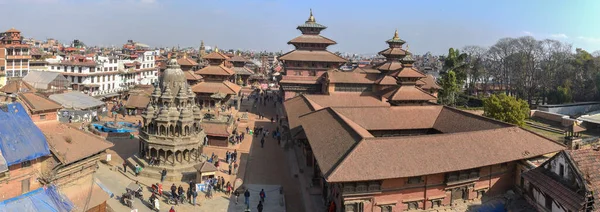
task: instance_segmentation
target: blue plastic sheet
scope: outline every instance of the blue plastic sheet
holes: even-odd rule
[[[12,165],[31,160],[50,154],[49,148],[45,136],[38,127],[34,124],[24,108],[20,103],[9,103],[11,104],[0,105],[0,150],[8,165]]]
[[[46,188],[41,188],[19,196],[0,202],[0,212],[16,212],[14,211],[23,212],[67,212],[72,210],[74,206],[71,201],[64,196],[60,194],[57,190],[55,186],[50,186]]]

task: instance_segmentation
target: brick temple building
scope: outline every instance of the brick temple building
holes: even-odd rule
[[[336,42],[319,34],[327,27],[316,22],[311,10],[309,19],[303,24],[297,27],[303,34],[289,41],[288,44],[294,45],[296,49],[277,57],[284,65],[284,70],[285,74],[279,83],[282,87],[286,99],[296,96],[297,93],[322,93],[322,87],[319,79],[327,70],[340,67],[342,64],[347,62],[347,60],[326,50],[328,46],[336,44]]]
[[[379,53],[386,58],[372,68],[357,68],[351,71],[328,70],[318,79],[322,89],[318,94],[302,94],[287,100],[284,104],[289,126],[288,137],[302,147],[300,151],[313,183],[321,188],[323,199],[331,211],[380,212],[423,210],[443,210],[484,198],[502,195],[517,185],[517,166],[521,161],[562,150],[564,146],[542,136],[513,125],[436,104],[437,84],[413,66],[414,60],[411,53],[403,47],[405,41],[401,40],[397,32],[387,42],[388,48]]]

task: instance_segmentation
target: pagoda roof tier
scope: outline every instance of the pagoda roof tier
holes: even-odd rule
[[[249,69],[245,67],[233,67],[233,69],[235,73],[235,74],[242,75],[251,75],[255,73]]]
[[[347,60],[343,58],[328,51],[320,51],[300,50],[294,50],[287,53],[280,56],[279,55],[279,60],[299,61],[324,62],[347,62]]]
[[[421,87],[421,88],[426,90],[435,89],[441,89],[441,86],[438,85],[433,75],[429,74],[424,78],[423,78],[416,82],[422,82],[423,84]]]
[[[211,75],[226,76],[230,76],[235,74],[232,70],[228,68],[223,65],[209,65],[211,66],[207,66],[195,72],[196,74],[203,75]]]
[[[331,70],[327,72],[326,71],[326,76],[330,83],[338,83],[359,84],[373,84],[376,79],[376,76],[374,75],[358,73],[350,72],[344,72],[337,70]]]
[[[376,81],[375,79],[375,84],[380,85],[397,85],[397,80],[391,76],[387,75],[381,75]]]
[[[323,25],[319,24],[315,22],[308,22],[307,20],[307,22],[303,24],[298,26],[297,29],[306,28],[311,28],[326,29],[327,27]]]
[[[337,44],[336,42],[330,39],[320,35],[317,35],[303,34],[289,41],[288,44],[303,43],[325,44],[329,44],[332,45]]]
[[[244,58],[238,55],[235,55],[228,60],[231,62],[246,62],[248,61]]]
[[[187,80],[191,81],[195,81],[203,79],[201,78],[203,77],[199,75],[194,73],[194,72],[190,70],[188,71],[184,71],[185,76]]]
[[[192,91],[196,93],[204,93],[213,94],[220,93],[232,95],[236,95],[240,92],[241,88],[240,86],[235,84],[228,81],[204,81],[192,86]]]
[[[292,76],[284,75],[279,83],[280,84],[319,84],[319,81],[320,77],[318,76]]]
[[[184,57],[182,58],[177,59],[177,63],[182,66],[196,66],[199,64],[193,60],[192,59],[187,57]]]
[[[387,48],[387,49],[380,51],[379,54],[386,56],[390,55],[393,56],[403,56],[407,55],[408,52],[407,51],[400,48]]]
[[[211,53],[204,56],[203,59],[207,59],[222,60],[226,60],[230,59],[229,57],[220,52],[215,51],[211,52]]]
[[[436,100],[437,98],[436,97],[421,89],[417,87],[416,88],[414,84],[410,84],[406,85],[401,85],[384,93],[382,96],[383,97],[391,101],[423,101]]]
[[[377,69],[381,71],[394,71],[403,68],[402,63],[401,63],[398,61],[387,61],[383,63],[376,66]]]
[[[389,74],[391,76],[401,78],[424,78],[427,76],[424,74],[412,67],[403,67],[402,69],[395,71]]]
[[[358,67],[351,71],[357,73],[375,74],[379,74],[382,72],[376,69],[370,68],[364,68]]]
[[[390,39],[386,41],[386,43],[391,44],[397,45],[401,45],[407,42],[405,42],[405,41],[399,38],[398,34],[398,30],[396,30],[393,38]]]

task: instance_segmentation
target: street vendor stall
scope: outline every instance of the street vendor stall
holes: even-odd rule
[[[197,171],[196,180],[196,182],[203,183],[207,180],[211,178],[214,178],[216,175],[217,168],[211,163],[204,161],[206,162],[203,162],[194,166],[194,167]]]

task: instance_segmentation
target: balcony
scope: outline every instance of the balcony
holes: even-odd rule
[[[6,57],[8,60],[13,59],[31,59],[31,56],[29,55],[7,55]]]

